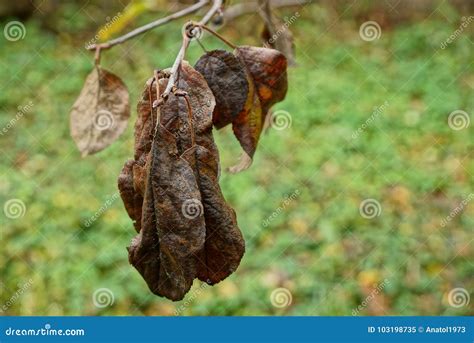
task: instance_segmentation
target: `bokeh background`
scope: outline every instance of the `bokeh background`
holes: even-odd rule
[[[285,21],[299,13],[289,27],[294,36],[298,66],[289,70],[289,94],[275,109],[285,114],[286,124],[270,128],[262,137],[252,168],[238,175],[222,174],[221,185],[226,198],[235,209],[248,247],[238,271],[213,288],[196,281],[184,300],[176,303],[152,295],[137,271],[128,264],[126,248],[135,233],[117,193],[116,180],[125,160],[132,156],[135,108],[139,94],[155,68],[170,67],[179,48],[183,19],[154,30],[103,53],[102,66],[121,76],[131,92],[132,119],[124,135],[107,150],[82,159],[69,134],[69,112],[93,63],[93,54],[83,48],[117,14],[120,18],[101,38],[115,37],[181,7],[187,1],[14,1],[0,1],[0,222],[1,228],[0,277],[0,313],[6,315],[474,315],[474,253],[473,238],[474,216],[474,124],[474,11],[472,1],[315,1],[310,4],[275,9],[276,14]],[[237,17],[218,30],[234,43],[261,45],[262,21],[255,12]],[[215,133],[224,168],[235,163],[241,150],[229,127]],[[186,57],[193,63],[203,53],[199,45],[193,43]],[[208,49],[225,47],[207,34],[201,42]],[[361,26],[375,21],[375,38],[364,36]],[[20,35],[12,36],[6,26],[20,21]],[[231,7],[249,1],[227,1]]]

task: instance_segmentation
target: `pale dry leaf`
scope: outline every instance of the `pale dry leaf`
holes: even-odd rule
[[[70,127],[71,135],[75,142],[83,157],[92,154],[96,153],[104,149],[114,142],[124,131],[127,125],[130,116],[129,93],[123,81],[117,76],[97,66],[87,77],[83,88],[72,108],[70,116]]]

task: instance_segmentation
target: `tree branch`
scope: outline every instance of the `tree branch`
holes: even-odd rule
[[[180,18],[198,11],[198,10],[202,8],[208,4],[210,0],[200,0],[199,2],[182,10],[176,12],[166,17],[162,18],[150,23],[140,27],[124,35],[104,43],[94,44],[87,47],[88,50],[95,50],[98,48],[102,50],[110,48],[118,44],[120,44],[145,32],[162,25],[169,23],[169,22]],[[212,9],[208,13],[210,13]]]
[[[184,58],[187,49],[191,40],[196,33],[197,32],[193,31],[196,26],[201,26],[206,24],[217,12],[221,8],[223,4],[223,0],[214,0],[213,6],[211,8],[197,24],[197,25],[191,22],[185,25],[185,30],[183,30],[183,40],[182,45],[173,65],[170,71],[170,77],[166,88],[162,95],[162,99],[166,99],[171,91],[172,91],[177,81],[179,68]]]
[[[254,13],[258,11],[259,7],[258,1],[251,1],[253,2],[248,1],[243,3],[238,4],[228,7],[224,12],[224,17],[225,21],[230,21],[240,16],[245,14]],[[271,0],[271,7],[274,8],[286,7],[302,5],[308,4],[314,2],[311,0]]]

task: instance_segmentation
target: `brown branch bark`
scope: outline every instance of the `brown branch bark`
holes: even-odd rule
[[[95,50],[98,48],[102,50],[111,48],[116,45],[124,42],[141,34],[159,26],[161,26],[170,22],[198,11],[200,9],[209,4],[210,0],[200,0],[199,2],[165,17],[140,27],[124,35],[104,43],[94,44],[87,47],[88,50]]]
[[[246,1],[246,2],[234,5],[227,8],[224,12],[224,17],[225,21],[231,21],[236,18],[243,15],[251,13],[255,13],[259,10],[259,5],[258,1]],[[309,4],[315,1],[311,0],[271,0],[271,4],[272,8],[288,7]]]

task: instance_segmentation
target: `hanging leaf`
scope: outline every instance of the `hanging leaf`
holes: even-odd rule
[[[141,228],[141,219],[143,199],[143,195],[138,192],[135,185],[138,176],[134,172],[137,163],[133,160],[128,160],[125,164],[119,176],[118,181],[118,186],[121,197],[124,203],[125,208],[129,216],[132,220],[135,228],[138,233]]]
[[[249,85],[249,90],[247,100],[243,110],[239,114],[233,121],[233,130],[244,151],[238,164],[229,168],[228,171],[232,173],[236,173],[244,170],[250,167],[267,115],[271,107],[276,103],[284,99],[287,91],[287,62],[285,56],[280,52],[273,49],[245,46],[241,46],[236,49],[234,53],[246,67],[247,77]]]
[[[197,205],[199,210],[201,198],[193,170],[185,160],[180,157],[180,149],[193,149],[192,145],[185,146],[180,137],[181,133],[188,135],[191,133],[180,126],[181,118],[187,118],[187,107],[179,105],[179,100],[174,94],[170,94],[169,98],[161,108],[155,109],[150,108],[151,116],[147,123],[159,120],[155,136],[152,140],[148,159],[146,163],[146,181],[142,215],[141,232],[134,239],[129,249],[129,256],[130,262],[142,275],[152,292],[176,301],[182,299],[191,286],[197,272],[197,257],[204,247],[205,235],[205,223],[202,213],[186,215],[185,209],[189,210],[189,206]],[[149,103],[153,103],[156,98],[156,84],[151,89]],[[161,79],[159,83],[161,88],[166,86],[166,80]],[[166,119],[164,113],[172,113],[175,109],[172,118]]]
[[[189,290],[197,271],[197,262],[196,258],[203,249],[205,240],[205,225],[203,215],[199,213],[201,200],[199,189],[192,169],[186,161],[179,156],[176,137],[161,124],[158,124],[155,138],[152,145],[142,218],[142,229],[129,248],[129,257],[130,261],[142,275],[153,293],[174,300],[181,300]],[[197,205],[198,212],[186,213],[186,204]]]
[[[103,150],[116,140],[125,130],[130,115],[129,96],[127,88],[119,77],[97,66],[88,76],[80,95],[74,104],[71,111],[70,125],[71,135],[75,142],[83,157]]]
[[[171,95],[161,110],[161,120],[167,128],[175,131],[181,142],[181,148],[178,144],[178,152],[181,156],[190,165],[194,172],[201,196],[198,206],[202,206],[206,228],[206,241],[205,246],[197,258],[198,267],[197,278],[210,284],[214,284],[224,279],[236,270],[244,253],[245,243],[238,227],[234,210],[226,203],[218,183],[219,154],[212,135],[212,115],[215,111],[216,101],[212,92],[203,76],[187,63],[183,62],[181,67],[178,88],[185,91],[188,95],[190,113],[186,112],[187,106],[184,98]],[[189,126],[189,113],[192,117],[192,127]],[[194,148],[189,148],[192,143],[193,135],[195,140]]]
[[[232,125],[233,131],[244,151],[241,156],[238,164],[230,167],[227,170],[231,173],[237,173],[247,169],[251,166],[253,156],[255,152],[262,129],[263,125],[262,120],[262,109],[260,100],[253,80],[250,75],[248,75],[249,85],[249,92],[245,107],[233,122]]]
[[[226,202],[223,195],[218,182],[218,157],[201,145],[196,145],[194,149],[186,151],[183,156],[193,168],[199,187],[201,194],[206,227],[206,242],[199,259],[197,275],[199,279],[213,285],[223,280],[235,271],[240,263],[245,250],[245,243],[237,223],[235,212]]]
[[[212,131],[212,115],[215,111],[215,104],[217,103],[204,77],[187,63],[183,63],[179,84],[179,88],[187,91],[195,135],[195,142],[194,149],[183,150],[182,158],[186,160],[192,168],[200,191],[206,227],[206,241],[205,246],[198,258],[198,265],[197,278],[210,284],[214,284],[223,280],[236,270],[245,251],[245,243],[239,228],[234,210],[226,203],[218,182],[219,166],[219,154],[214,142]],[[186,118],[180,118],[184,124]],[[163,111],[163,118],[167,118]]]
[[[219,129],[231,123],[243,109],[248,95],[248,91],[249,87],[244,67],[240,61],[232,53],[222,50],[216,50],[205,53],[196,63],[194,68],[203,75],[212,91],[216,100],[216,105],[213,115],[213,122],[215,127]]]
[[[286,95],[288,87],[287,74],[287,59],[282,53],[274,49],[246,46],[241,46],[236,49],[236,55],[240,57],[247,68],[256,86],[258,94],[262,107],[262,113],[265,117],[270,107],[284,99]]]
[[[134,224],[136,230],[140,233],[141,227],[142,205],[144,200],[146,179],[146,164],[151,147],[156,118],[156,111],[152,114],[152,101],[154,101],[153,92],[156,88],[151,89],[154,79],[150,78],[147,82],[141,97],[137,105],[137,119],[135,123],[135,147],[134,160],[130,160],[126,162],[118,178],[118,185],[119,191],[127,212]]]
[[[119,188],[127,211],[139,232],[129,247],[129,261],[140,273],[153,293],[174,300],[182,299],[191,286],[195,277],[212,284],[221,281],[237,269],[244,252],[245,245],[232,208],[226,203],[218,184],[218,168],[219,158],[212,134],[212,115],[215,105],[214,97],[203,76],[184,61],[180,68],[176,94],[172,92],[159,108],[152,108],[158,98],[156,89],[163,90],[167,87],[168,76],[166,71],[158,73],[159,80],[149,80],[138,106],[138,116],[135,128],[135,159],[126,163],[119,178]]]

